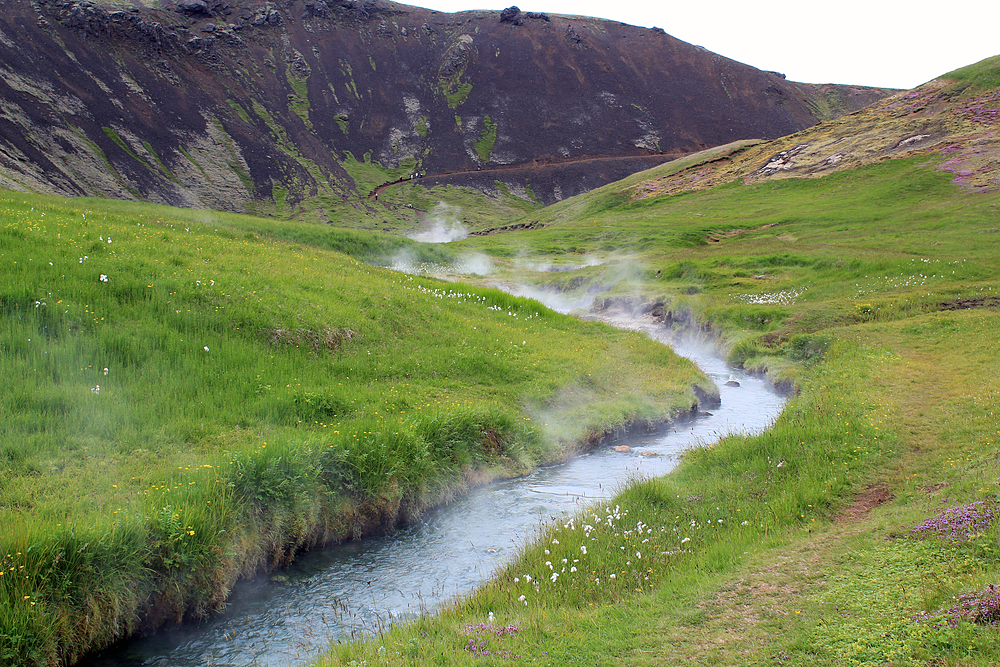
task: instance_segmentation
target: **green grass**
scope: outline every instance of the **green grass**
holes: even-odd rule
[[[926,155],[811,179],[730,185],[703,192],[632,202],[628,189],[637,177],[533,213],[547,226],[529,234],[472,238],[454,245],[506,259],[514,276],[525,254],[534,263],[579,264],[596,257],[601,263],[559,273],[527,272],[528,279],[570,295],[599,291],[603,306],[660,302],[674,324],[707,333],[736,361],[796,387],[797,394],[772,430],[757,437],[733,437],[690,452],[670,476],[628,485],[614,500],[548,528],[485,586],[432,617],[389,629],[375,638],[338,645],[315,664],[498,664],[502,663],[655,665],[688,662],[699,664],[989,665],[1000,659],[993,626],[964,620],[952,628],[944,621],[960,595],[980,594],[1000,582],[999,533],[995,524],[963,541],[911,538],[910,529],[949,507],[980,501],[997,503],[997,395],[1000,269],[993,245],[1000,194],[962,192]]]
[[[666,165],[539,211],[523,203],[542,228],[427,248],[390,235],[153,206],[5,193],[0,214],[0,358],[5,378],[24,378],[0,397],[0,597],[0,661],[17,664],[68,662],[148,623],[200,618],[220,608],[236,578],[286,563],[302,548],[406,521],[477,479],[514,475],[569,455],[579,442],[638,420],[658,421],[691,407],[691,385],[705,380],[667,350],[635,334],[578,321],[489,288],[400,275],[378,267],[402,251],[445,267],[466,251],[488,253],[499,268],[491,280],[527,280],[570,296],[596,295],[598,307],[657,305],[674,326],[696,331],[724,349],[732,360],[797,390],[773,429],[691,450],[671,476],[627,485],[614,500],[547,528],[488,583],[438,614],[333,648],[320,664],[480,664],[518,661],[551,664],[718,664],[991,665],[1000,660],[995,623],[957,618],[954,606],[1000,582],[999,531],[994,522],[957,541],[913,535],[913,527],[973,501],[996,507],[1000,261],[994,249],[1000,194],[959,190],[933,154],[884,162],[819,178],[727,184],[707,191],[636,199],[637,185],[745,148],[735,145]],[[366,158],[346,166],[361,189],[393,178]],[[995,80],[992,61],[948,75],[978,90]],[[473,216],[486,227],[489,202],[458,188]],[[385,200],[394,205],[434,195],[408,183]],[[556,273],[530,269],[540,263],[572,268]],[[262,115],[282,143],[284,131]]]
[[[449,261],[451,252],[384,235],[141,204],[5,193],[0,195],[0,361],[6,377],[22,378],[0,397],[0,554],[0,662],[19,664],[67,663],[144,625],[201,617],[220,609],[236,578],[289,562],[300,548],[390,527],[467,487],[470,480],[521,474],[539,463],[562,459],[588,438],[633,421],[670,419],[693,404],[692,384],[707,382],[695,369],[645,337],[552,313],[536,302],[489,289],[408,276],[366,264],[405,248],[431,261]]]
[[[227,98],[226,102],[245,124],[250,122],[249,115],[243,107],[239,103],[234,100],[228,100]]]
[[[111,127],[103,127],[102,129],[107,137],[112,140],[115,144],[149,171],[156,173],[156,170],[145,160],[136,154],[120,136]]]
[[[455,82],[442,83],[442,92],[446,99],[449,107],[454,109],[463,103],[471,92],[473,87],[472,83],[466,82]]]
[[[346,152],[342,165],[354,181],[357,192],[362,196],[366,196],[378,186],[411,175],[417,168],[417,162],[412,159],[405,160],[395,169],[384,167],[371,160],[371,156],[367,153],[360,162],[351,153]]]
[[[94,142],[88,138],[76,127],[69,125],[70,130],[79,138],[87,144],[88,146],[105,165],[116,181],[121,187],[137,198],[142,198],[139,192],[127,184],[107,157],[103,150]]]
[[[1000,87],[1000,56],[995,56],[969,66],[958,69],[942,76],[941,78],[968,84],[968,90],[963,92],[973,93]]]
[[[290,110],[298,116],[306,126],[311,130],[313,126],[309,117],[309,113],[311,105],[308,96],[308,77],[298,77],[294,75],[291,70],[286,70],[286,76],[287,80],[294,93],[288,96],[288,105]]]
[[[483,128],[477,140],[473,142],[473,147],[480,160],[485,163],[489,161],[497,138],[498,124],[493,122],[488,115],[483,118]]]

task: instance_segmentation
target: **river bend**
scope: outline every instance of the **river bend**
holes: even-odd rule
[[[335,640],[366,635],[397,619],[410,618],[435,608],[457,595],[471,591],[486,580],[503,560],[511,558],[542,522],[571,515],[581,507],[610,497],[622,485],[632,478],[662,475],[670,471],[686,449],[713,441],[726,434],[759,432],[770,426],[783,407],[785,398],[767,382],[726,365],[724,361],[699,347],[681,343],[674,350],[695,362],[720,386],[721,406],[654,436],[639,436],[617,441],[561,465],[539,468],[529,475],[479,488],[452,504],[429,513],[419,523],[385,537],[365,539],[303,554],[291,567],[266,577],[236,585],[226,612],[202,624],[168,629],[150,637],[133,639],[85,662],[94,667],[274,667],[305,663]],[[667,344],[666,332],[653,329],[647,333]],[[610,447],[625,444],[633,449],[628,453],[617,453]],[[731,379],[739,383],[738,387],[725,384]],[[656,456],[643,456],[640,452],[655,452]]]

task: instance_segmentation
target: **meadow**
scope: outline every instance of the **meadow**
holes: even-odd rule
[[[692,387],[711,383],[690,364],[640,335],[554,313],[534,301],[486,288],[403,274],[366,263],[405,251],[417,260],[443,265],[456,259],[445,251],[396,237],[295,223],[102,200],[70,199],[0,192],[0,366],[7,381],[0,407],[0,664],[71,664],[85,653],[134,632],[209,614],[221,608],[235,580],[284,565],[303,549],[390,529],[488,479],[522,474],[540,463],[556,461],[626,425],[670,421],[696,404]]]
[[[614,499],[566,521],[553,522],[490,582],[441,612],[361,642],[344,642],[315,665],[650,664],[991,665],[999,661],[1000,533],[998,526],[998,344],[1000,194],[963,191],[952,175],[936,170],[942,158],[922,155],[817,178],[728,185],[697,193],[633,200],[625,192],[640,177],[569,200],[533,216],[547,225],[528,234],[471,239],[457,245],[519,263],[591,264],[570,271],[534,273],[534,282],[572,297],[596,290],[596,310],[660,303],[667,324],[712,340],[736,362],[796,388],[796,394],[772,430],[756,437],[732,437],[691,451],[671,475],[628,485]]]
[[[708,380],[671,352],[639,335],[557,314],[533,301],[483,286],[485,281],[520,282],[606,312],[637,307],[661,314],[663,325],[700,336],[744,366],[796,390],[783,415],[767,434],[727,439],[691,450],[673,474],[624,486],[614,500],[549,525],[487,584],[438,613],[332,649],[316,665],[621,664],[995,665],[999,660],[998,395],[1000,193],[942,169],[954,154],[930,151],[813,178],[734,181],[699,191],[639,196],[650,179],[666,179],[686,166],[681,160],[529,214],[537,228],[430,247],[381,233],[135,204],[5,193],[0,198],[0,364],[9,383],[0,403],[0,664],[67,664],[125,634],[217,611],[236,578],[280,566],[304,548],[390,529],[478,484],[563,458],[631,424],[655,424],[689,411]],[[951,75],[957,86],[936,104],[977,105],[962,123],[976,131],[967,153],[986,165],[996,142],[997,117],[983,91],[996,86],[996,59]],[[405,262],[451,276],[485,255],[493,273],[457,284],[378,268]],[[404,209],[389,227],[412,228],[408,197],[427,207],[436,195],[410,183],[385,199]],[[485,226],[493,217],[486,198],[463,192],[466,219]],[[531,209],[509,199],[504,217]],[[724,151],[766,150],[756,142]],[[997,177],[984,166],[976,183]]]

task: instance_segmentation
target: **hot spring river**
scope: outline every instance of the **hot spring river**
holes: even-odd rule
[[[161,666],[165,667],[246,666],[276,667],[303,663],[339,638],[361,636],[395,619],[415,616],[475,587],[488,578],[501,561],[511,558],[542,521],[575,513],[581,506],[607,498],[625,481],[635,477],[662,475],[673,468],[684,450],[735,432],[758,432],[770,426],[782,408],[785,399],[766,382],[727,366],[722,360],[694,347],[674,346],[677,352],[693,360],[720,386],[721,406],[664,434],[623,439],[612,444],[629,444],[632,453],[616,453],[609,445],[560,465],[542,468],[525,477],[483,487],[450,505],[428,514],[421,522],[387,537],[366,539],[304,554],[292,567],[267,577],[237,585],[226,612],[199,626],[186,626],[128,642],[81,664],[103,667]],[[740,383],[739,387],[724,386],[730,375]],[[641,457],[640,451],[657,452],[657,457]]]

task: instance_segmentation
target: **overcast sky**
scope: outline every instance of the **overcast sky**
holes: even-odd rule
[[[813,0],[685,0],[426,0],[403,2],[448,12],[481,9],[499,10],[515,4],[523,11],[593,16],[645,27],[659,27],[674,37],[760,69],[778,71],[797,82],[850,84],[910,89],[949,71],[1000,53],[1000,0],[955,0],[932,3],[928,0],[838,0],[830,3]]]

